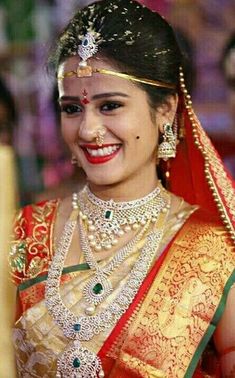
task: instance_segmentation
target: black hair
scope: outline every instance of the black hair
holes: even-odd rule
[[[8,121],[12,123],[16,123],[17,119],[17,115],[14,98],[13,97],[10,91],[1,77],[0,80],[0,101],[6,108],[7,109]]]
[[[194,45],[192,41],[189,37],[189,36],[184,33],[180,30],[179,29],[175,29],[175,33],[177,41],[182,52],[183,59],[182,60],[182,67],[183,69],[185,82],[187,90],[192,94],[193,91],[195,86],[196,81],[196,77],[195,58],[195,50]]]
[[[96,33],[95,38],[97,39],[99,56],[106,58],[116,66],[120,71],[137,77],[160,81],[178,86],[179,82],[179,68],[182,64],[182,56],[179,48],[172,28],[163,17],[133,0],[101,0],[103,1],[93,3],[77,12],[60,35],[56,45],[49,59],[49,69],[52,68],[56,72],[60,64],[69,56],[77,55],[77,49],[84,35],[90,31]],[[155,108],[157,104],[163,103],[167,96],[176,93],[177,89],[172,89],[156,87],[140,83],[139,86],[147,92],[150,104],[150,106]]]
[[[0,120],[0,132],[1,136],[3,134],[7,135],[8,143],[12,143],[14,131],[17,121],[17,113],[14,99],[10,91],[6,85],[2,78],[0,78],[0,102],[6,110],[6,118]]]

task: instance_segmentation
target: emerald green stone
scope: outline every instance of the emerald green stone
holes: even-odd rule
[[[113,211],[109,210],[106,210],[105,213],[105,219],[107,220],[111,220],[113,215]]]
[[[73,327],[76,332],[79,332],[81,328],[81,326],[78,322],[76,325],[75,323]]]
[[[102,293],[103,289],[103,287],[101,283],[97,283],[93,288],[92,291],[93,289],[94,294],[96,294],[97,295]]]
[[[73,362],[74,369],[75,368],[79,368],[81,364],[80,360],[76,357]]]
[[[172,129],[170,124],[166,124],[165,127],[166,132],[170,132]]]

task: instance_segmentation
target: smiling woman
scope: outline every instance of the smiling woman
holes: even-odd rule
[[[147,93],[129,80],[123,78],[96,73],[91,77],[81,77],[78,83],[77,77],[67,77],[59,81],[62,133],[73,154],[77,159],[86,173],[91,189],[95,191],[94,185],[99,185],[99,192],[103,187],[106,194],[113,199],[113,190],[125,199],[141,197],[155,188],[157,183],[156,170],[156,148],[159,130],[158,125],[173,121],[177,103],[177,97],[172,95],[166,104],[157,105],[154,116],[150,110]],[[75,71],[78,64],[78,57],[70,57],[59,68],[58,76],[62,76],[67,72]],[[105,60],[92,58],[89,62],[98,69],[103,69],[118,73],[113,65],[108,64]],[[103,143],[100,145],[96,143],[97,134],[101,131],[103,132]],[[84,87],[86,92],[86,105],[83,98]],[[137,135],[142,136],[140,141],[135,140]]]
[[[62,134],[71,151],[73,161],[83,169],[87,178],[87,184],[83,190],[64,200],[48,201],[22,209],[15,222],[15,235],[10,256],[13,279],[18,286],[18,303],[17,320],[13,332],[19,376],[46,377],[167,377],[171,378],[231,375],[235,364],[235,334],[232,309],[235,304],[234,290],[230,288],[235,281],[234,224],[235,213],[234,190],[221,161],[195,115],[184,79],[182,58],[171,27],[160,15],[131,0],[103,0],[78,11],[59,37],[50,59],[50,66],[54,71],[58,81]]]

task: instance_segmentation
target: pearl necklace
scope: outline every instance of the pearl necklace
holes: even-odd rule
[[[62,331],[66,337],[72,340],[64,351],[60,355],[57,361],[57,378],[84,378],[88,377],[93,378],[100,378],[104,377],[100,358],[93,352],[82,346],[81,342],[90,340],[97,334],[114,325],[126,311],[133,300],[145,278],[152,263],[157,254],[163,234],[164,223],[166,218],[166,213],[159,217],[157,231],[149,232],[146,237],[146,241],[141,250],[139,257],[131,270],[126,284],[111,303],[102,311],[93,316],[77,316],[65,306],[60,295],[59,288],[64,262],[71,244],[74,231],[77,224],[77,216],[78,210],[74,209],[69,219],[66,223],[57,250],[49,268],[45,291],[45,302],[49,313],[55,322]]]
[[[87,185],[79,194],[73,194],[73,204],[79,203],[80,211],[80,218],[83,220],[87,227],[88,233],[87,237],[92,250],[98,252],[104,250],[109,250],[118,243],[118,238],[122,237],[125,233],[135,230],[145,225],[147,221],[156,222],[160,211],[167,211],[164,201],[161,195],[163,188],[157,187],[150,193],[141,199],[125,202],[116,202],[111,199],[107,201],[102,200],[94,195],[90,190]]]

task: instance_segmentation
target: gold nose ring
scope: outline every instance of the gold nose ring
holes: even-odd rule
[[[96,145],[100,147],[104,144],[105,129],[104,131],[104,129],[99,129],[96,134],[95,141],[96,141]]]

